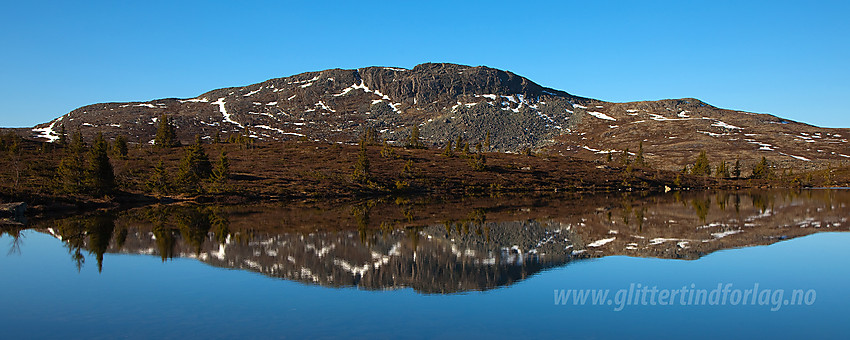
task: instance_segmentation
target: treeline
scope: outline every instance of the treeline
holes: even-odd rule
[[[150,177],[145,183],[146,188],[151,192],[158,195],[168,195],[177,193],[198,194],[209,192],[214,193],[222,193],[228,190],[227,182],[230,175],[230,162],[225,152],[222,151],[214,165],[210,161],[209,157],[205,151],[200,137],[196,136],[194,143],[184,148],[184,155],[179,164],[177,172],[172,176],[162,160],[157,163]]]
[[[101,196],[113,194],[118,187],[111,159],[126,159],[128,155],[128,145],[125,136],[118,136],[112,144],[107,143],[102,134],[98,134],[91,144],[85,142],[79,132],[74,133],[69,141],[64,126],[61,126],[56,146],[65,150],[64,155],[59,163],[54,182],[56,192],[64,194],[79,194],[93,196]],[[204,148],[200,136],[196,136],[194,144],[183,147],[184,153],[176,173],[172,175],[161,158],[145,182],[145,187],[152,193],[159,195],[166,195],[182,193],[193,194],[209,192],[218,193],[227,191],[227,181],[230,175],[230,164],[226,154],[222,152],[213,166]],[[163,114],[158,120],[158,125],[153,147],[160,149],[180,148],[182,144],[176,137],[176,128],[172,119]],[[252,144],[239,137],[231,137],[232,141],[248,145]]]
[[[742,166],[739,158],[733,162],[721,161],[713,166],[709,161],[706,151],[701,151],[693,163],[683,167],[680,174],[688,174],[703,177],[714,177],[724,179],[751,179],[775,181],[782,181],[782,183],[793,187],[814,186],[832,186],[836,184],[835,177],[838,168],[834,167],[831,163],[824,169],[795,173],[793,169],[787,168],[782,168],[780,172],[778,167],[763,156],[759,162],[752,165],[750,175],[746,177],[742,172]]]
[[[490,132],[487,130],[483,143],[479,141],[472,145],[468,141],[464,140],[462,135],[458,135],[456,141],[448,140],[445,144],[443,151],[443,156],[451,158],[452,157],[460,156],[467,159],[468,164],[474,171],[483,171],[487,169],[486,161],[486,157],[483,151],[490,149]],[[475,152],[473,152],[469,149],[474,146]],[[526,152],[530,154],[530,149]]]
[[[63,134],[59,141],[60,147],[65,147],[65,143],[67,143],[65,155],[60,161],[56,174],[55,183],[57,191],[68,194],[85,194],[95,196],[110,195],[116,188],[114,171],[108,155],[109,146],[102,134],[98,134],[92,144],[88,144],[83,141],[81,133],[77,132],[73,136],[70,142],[65,141]],[[126,140],[123,147],[116,141],[113,150],[123,150],[123,156],[126,157]]]
[[[692,164],[685,165],[681,171],[682,174],[688,174],[701,177],[713,177],[725,179],[742,179],[742,173],[741,162],[737,158],[734,162],[720,161],[716,166],[712,166],[707,156],[707,152],[702,150]],[[751,176],[745,178],[756,179],[763,179],[767,180],[776,179],[775,175],[772,169],[773,167],[764,156],[761,161],[752,166]]]

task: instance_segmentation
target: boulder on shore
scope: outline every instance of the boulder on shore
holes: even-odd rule
[[[0,204],[0,217],[23,217],[25,213],[26,209],[26,203],[22,202],[16,202],[14,203],[10,203]]]

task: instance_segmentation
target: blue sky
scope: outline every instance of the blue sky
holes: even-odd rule
[[[17,1],[4,4],[0,17],[0,126],[30,126],[50,120],[78,107],[98,102],[141,101],[169,97],[192,97],[215,88],[244,85],[303,72],[333,68],[355,68],[375,65],[409,67],[425,62],[448,62],[506,69],[546,86],[610,102],[695,97],[719,107],[771,114],[820,126],[850,127],[846,100],[850,91],[850,1],[789,2],[781,1],[512,1],[344,2],[228,1],[107,1],[65,2]]]

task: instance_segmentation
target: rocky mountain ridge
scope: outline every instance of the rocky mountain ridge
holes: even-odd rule
[[[489,151],[518,152],[529,149],[600,160],[636,151],[642,142],[648,160],[655,167],[677,170],[694,159],[700,150],[707,150],[713,162],[739,159],[748,166],[765,156],[780,167],[812,169],[850,160],[849,129],[820,128],[768,115],[721,109],[692,98],[624,103],[614,103],[574,96],[566,92],[544,87],[514,73],[481,66],[475,67],[452,64],[427,63],[412,68],[370,67],[350,70],[336,69],[304,73],[245,86],[213,90],[194,98],[182,99],[171,98],[142,102],[93,104],[79,108],[50,122],[18,132],[31,138],[48,141],[56,141],[61,125],[69,132],[78,131],[89,137],[101,131],[110,139],[122,134],[134,143],[152,143],[158,119],[165,114],[174,120],[179,138],[187,141],[197,134],[208,140],[217,133],[224,137],[239,134],[266,141],[301,139],[334,143],[354,143],[366,128],[374,128],[391,143],[403,143],[414,126],[419,126],[424,144],[438,147],[459,137],[472,143],[485,141],[489,135]]]

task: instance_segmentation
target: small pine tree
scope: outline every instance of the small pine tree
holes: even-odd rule
[[[220,132],[218,131],[216,131],[213,137],[213,143],[215,144],[219,144],[221,143],[221,139]]]
[[[229,178],[229,160],[225,152],[222,151],[216,164],[212,171],[211,181],[212,185],[212,191],[217,192],[221,192],[225,190],[228,178]]]
[[[164,114],[162,114],[158,120],[158,125],[157,130],[154,141],[154,146],[161,148],[169,148],[179,146],[180,144],[176,136],[176,128],[171,118]]]
[[[195,143],[186,149],[185,155],[180,165],[177,176],[177,181],[180,188],[185,192],[200,192],[202,188],[200,186],[200,181],[209,178],[212,173],[211,165],[209,159],[202,146],[200,136],[196,136]]]
[[[464,142],[462,135],[458,135],[455,142],[455,150],[459,152],[462,152],[462,149]]]
[[[418,125],[414,125],[411,129],[406,146],[409,148],[423,148],[424,146],[420,139],[420,131]]]
[[[758,179],[769,179],[773,177],[772,172],[770,166],[765,157],[762,157],[762,160],[754,166],[753,171],[752,177]]]
[[[627,147],[622,154],[621,159],[622,160],[620,160],[623,166],[627,166],[631,164],[632,161],[631,160],[629,156],[630,151]]]
[[[363,183],[369,180],[370,174],[370,164],[365,143],[362,139],[360,145],[360,150],[356,161],[354,166],[354,170],[352,174],[352,178],[354,181]]]
[[[641,167],[645,166],[645,161],[643,153],[643,142],[641,141],[639,145],[639,148],[636,155],[634,162],[635,166]]]
[[[92,193],[98,195],[107,194],[113,191],[115,186],[115,180],[112,166],[109,160],[107,149],[107,144],[101,132],[96,138],[88,154],[88,164],[86,174],[86,181]]]
[[[115,139],[112,149],[113,154],[116,158],[123,159],[127,158],[128,154],[128,146],[126,138],[122,134]]]
[[[57,142],[59,146],[66,146],[68,142],[68,140],[65,125],[64,127],[64,124],[60,126],[59,138]]]
[[[453,145],[451,140],[449,140],[446,145],[443,152],[443,155],[447,157],[452,157],[454,156],[453,149]]]
[[[715,171],[715,176],[719,178],[729,178],[730,176],[729,170],[727,166],[725,161],[721,161],[719,165],[717,167]]]
[[[712,172],[710,164],[707,155],[706,151],[702,150],[700,153],[691,169],[691,174],[697,176],[710,176]]]
[[[86,146],[85,142],[83,141],[82,134],[78,131],[73,134],[70,145],[69,146],[69,150],[71,153],[82,154]]]
[[[736,159],[731,175],[736,179],[740,178],[741,174],[741,169],[740,160],[738,159]]]
[[[6,151],[10,160],[12,161],[12,166],[14,174],[13,187],[16,191],[20,182],[22,170],[22,161],[21,146],[22,138],[9,132],[0,138],[0,150]],[[42,144],[42,148],[43,148],[50,144]],[[0,234],[2,234],[1,230]]]
[[[162,160],[160,160],[154,168],[153,172],[146,183],[147,188],[151,191],[160,195],[168,195],[171,191],[171,185],[168,177],[168,173]]]
[[[486,151],[490,151],[491,146],[490,139],[491,132],[488,130],[485,135],[484,147]]]
[[[361,138],[367,145],[377,145],[379,144],[378,140],[378,136],[379,134],[375,128],[373,127],[369,127],[364,130],[362,135]]]
[[[395,152],[392,147],[391,148],[387,140],[383,140],[383,145],[381,151],[381,157],[386,158],[394,158],[395,156]]]
[[[403,178],[409,178],[407,179],[415,178],[415,173],[414,164],[413,160],[408,160],[402,170],[400,176]]]
[[[83,191],[85,187],[85,171],[83,157],[83,144],[81,134],[75,133],[71,143],[65,155],[59,164],[57,171],[57,175],[56,179],[58,191],[70,194],[79,193]]]
[[[468,160],[469,165],[471,166],[473,170],[478,171],[484,171],[486,168],[486,156],[482,153],[477,153],[471,155]]]

